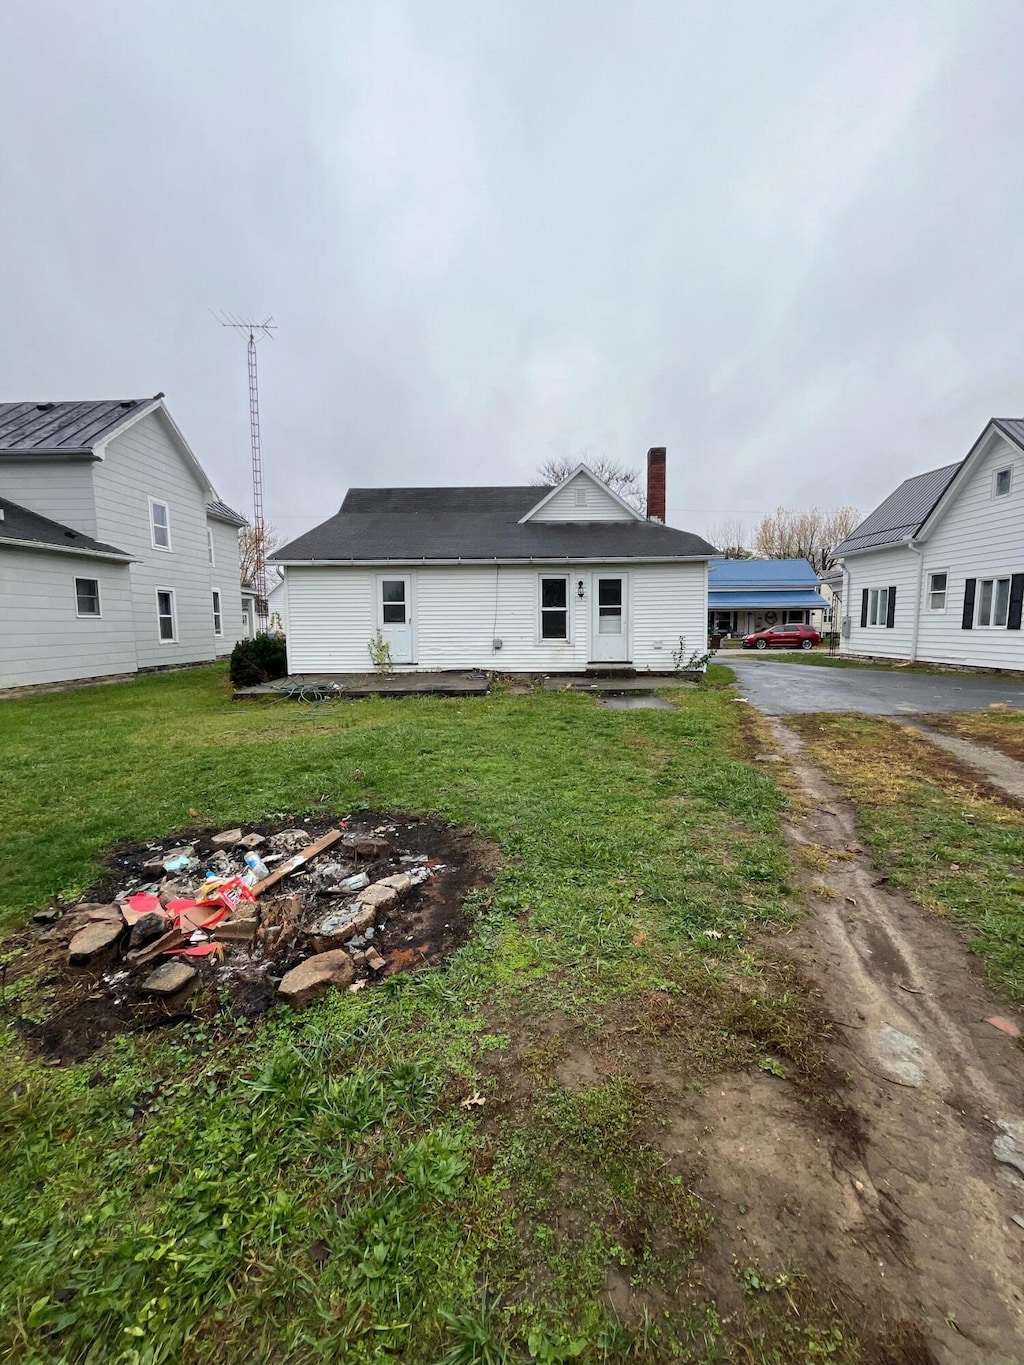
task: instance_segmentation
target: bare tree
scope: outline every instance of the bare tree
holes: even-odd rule
[[[859,524],[860,514],[853,507],[843,507],[829,512],[816,507],[800,512],[780,507],[763,518],[755,530],[753,541],[755,552],[764,558],[806,558],[820,576],[834,565],[833,549]]]
[[[746,559],[754,557],[748,545],[749,535],[743,523],[737,519],[730,519],[709,528],[708,539],[726,559]]]
[[[262,542],[263,560],[283,543],[283,536],[269,523],[264,522],[261,533],[255,526],[247,525],[239,531],[239,558],[242,583],[251,588],[256,586],[259,551]]]
[[[589,458],[585,456],[575,459],[564,456],[550,458],[542,463],[536,471],[535,482],[540,485],[557,485],[564,481],[580,463],[586,463],[593,473],[636,510],[642,513],[646,513],[646,489],[640,471],[605,457]]]

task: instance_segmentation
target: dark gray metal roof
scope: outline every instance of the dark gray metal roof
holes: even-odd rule
[[[271,555],[274,561],[384,561],[408,563],[423,560],[551,560],[708,558],[718,552],[702,537],[653,522],[530,522],[520,526],[519,520],[551,490],[543,486],[439,488],[351,489],[336,515]]]
[[[211,517],[231,525],[242,527],[248,525],[247,519],[219,499],[210,501],[206,505],[207,514]]]
[[[961,461],[907,479],[866,518],[833,552],[837,558],[851,552],[900,543],[914,536],[927,518],[961,466]]]
[[[88,451],[139,410],[153,402],[153,398],[43,403],[18,402],[0,403],[0,453],[16,453],[53,452],[80,453]]]
[[[1024,448],[1024,419],[993,419],[994,424],[998,427],[1017,444]]]
[[[0,489],[0,509],[4,513],[0,523],[0,541],[4,540],[40,544],[67,551],[89,552],[120,556],[127,560],[131,557],[125,552],[111,545],[99,542],[86,535],[40,515],[8,500]]]

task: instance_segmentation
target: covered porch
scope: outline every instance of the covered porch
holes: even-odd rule
[[[749,590],[709,590],[708,635],[718,635],[724,638],[739,637],[777,625],[796,623],[808,625],[820,630],[828,604],[817,591],[798,589],[782,590],[753,589]]]

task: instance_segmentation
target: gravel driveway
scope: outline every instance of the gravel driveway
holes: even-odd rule
[[[769,715],[821,712],[850,712],[883,715],[904,715],[984,710],[995,702],[1024,710],[1024,679],[983,677],[966,674],[933,675],[864,668],[842,669],[729,655],[719,660],[735,670],[741,695]]]

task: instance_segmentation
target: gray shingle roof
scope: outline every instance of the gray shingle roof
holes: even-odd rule
[[[270,559],[278,561],[337,561],[364,560],[408,563],[423,560],[551,560],[707,558],[717,551],[699,536],[651,522],[535,522],[519,525],[519,520],[551,489],[541,486],[441,488],[351,489],[336,515],[277,551]]]
[[[131,557],[124,551],[74,530],[8,500],[0,489],[0,509],[3,513],[3,518],[0,522],[0,541],[16,541],[45,545],[67,551],[74,550],[120,556],[127,560]]]
[[[901,543],[915,535],[933,509],[963,462],[958,462],[907,479],[866,518],[833,552],[837,557],[851,552]]]
[[[207,503],[206,508],[208,516],[239,528],[248,525],[247,519],[217,498]]]
[[[69,453],[80,453],[89,450],[131,416],[133,412],[153,402],[152,398],[137,399],[42,403],[18,402],[0,403],[0,452],[30,453],[59,451]]]

